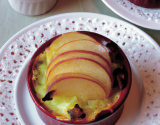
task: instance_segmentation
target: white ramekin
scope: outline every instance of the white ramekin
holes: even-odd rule
[[[57,0],[8,0],[12,8],[16,11],[22,14],[27,15],[38,15],[46,13],[48,11],[56,4]]]

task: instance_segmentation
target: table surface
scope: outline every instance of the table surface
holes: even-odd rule
[[[58,1],[54,8],[47,13],[37,16],[28,16],[18,13],[12,9],[7,0],[0,0],[0,20],[0,39],[0,48],[15,34],[22,29],[31,24],[37,21],[47,17],[59,14],[71,12],[90,12],[103,14],[124,20],[127,21],[116,14],[105,5],[104,4],[101,0],[58,0]],[[160,43],[160,31],[152,30],[144,28],[137,26],[138,27],[149,35],[158,43]]]
[[[59,14],[73,12],[89,12],[98,13],[114,17],[125,21],[127,22],[129,21],[127,21],[116,14],[111,10],[100,0],[58,0],[58,1],[54,7],[48,12],[42,15],[34,16],[28,16],[20,14],[13,10],[9,4],[8,0],[0,0],[0,42],[0,48],[15,34],[27,26],[35,22],[45,18],[48,17]],[[150,36],[159,44],[160,44],[160,31],[152,30],[137,26],[139,28],[145,32]]]

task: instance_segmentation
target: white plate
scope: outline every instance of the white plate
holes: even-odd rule
[[[27,80],[26,82],[27,76],[27,70],[29,61],[27,61],[21,70],[20,74],[17,78],[16,83],[17,83],[15,87],[15,99],[17,112],[20,119],[20,122],[25,125],[44,125],[44,123],[40,118],[37,112],[34,104],[29,94],[27,86]],[[140,114],[141,109],[142,109],[144,98],[144,92],[143,85],[141,81],[140,77],[135,67],[130,63],[131,64],[132,72],[132,84],[131,89],[124,106],[123,112],[120,118],[116,124],[117,125],[134,125],[136,122]]]
[[[33,118],[32,115],[36,116],[36,111],[32,112],[30,112],[34,110],[26,108],[24,109],[22,108],[31,105],[32,107],[33,103],[26,104],[31,101],[29,97],[24,95],[27,94],[27,90],[23,84],[26,84],[25,74],[26,72],[27,60],[29,60],[38,47],[47,40],[59,34],[66,32],[82,30],[96,32],[109,38],[117,43],[123,50],[133,66],[132,67],[135,77],[132,88],[131,94],[128,99],[128,103],[132,101],[134,103],[135,98],[137,107],[135,107],[130,109],[131,112],[127,112],[129,107],[127,105],[131,105],[126,103],[125,107],[127,111],[123,111],[130,114],[123,115],[125,116],[128,115],[127,119],[125,118],[125,121],[130,122],[128,121],[133,120],[137,125],[142,124],[142,125],[149,124],[155,125],[160,124],[160,120],[158,116],[160,115],[160,87],[159,83],[160,75],[160,51],[159,47],[153,39],[141,30],[134,26],[121,20],[110,17],[105,15],[90,13],[69,13],[67,14],[62,14],[50,17],[37,22],[27,27],[19,32],[10,39],[2,48],[0,54],[0,124],[16,124],[20,125],[24,119],[25,113],[27,119]],[[141,92],[141,83],[137,75],[136,70],[137,70],[141,78],[145,91],[145,100],[141,111],[136,109],[141,109],[142,101],[143,96]],[[19,91],[14,91],[17,85],[22,89],[16,89]],[[15,103],[15,93],[19,93],[16,97],[17,102]],[[23,80],[23,82],[17,82],[18,79]],[[135,108],[136,113],[134,115],[133,109]],[[133,91],[134,91],[138,91],[133,95]],[[22,103],[22,107],[20,107],[19,103]],[[123,122],[124,117],[122,116],[121,118]],[[24,73],[20,71],[24,69]],[[133,67],[137,68],[135,71]],[[139,87],[136,90],[135,87]],[[138,119],[134,121],[133,119]],[[140,115],[138,115],[140,111]]]
[[[142,27],[156,30],[160,30],[160,9],[149,9],[137,6],[131,3],[127,0],[102,0],[104,3],[106,5],[113,11],[120,16],[129,21],[137,25]]]

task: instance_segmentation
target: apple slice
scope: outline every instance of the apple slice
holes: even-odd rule
[[[98,83],[100,82],[96,79],[86,74],[76,73],[71,72],[67,73],[62,73],[55,76],[49,81],[51,82],[46,85],[49,86],[56,81],[61,78],[75,77],[82,77],[88,79],[92,79],[90,80],[97,82]]]
[[[102,45],[97,42],[89,40],[84,39],[80,39],[80,40],[71,41],[62,45],[62,46],[57,49],[53,56],[54,59],[57,55],[58,55],[65,52],[75,50],[80,50],[91,51],[97,53],[101,55],[107,60],[108,60],[110,67],[111,65],[111,61],[108,50]]]
[[[46,79],[46,83],[49,84],[54,76],[58,75],[58,74],[71,72],[74,73],[78,73],[85,74],[89,76],[93,77],[99,81],[101,83],[99,83],[104,89],[106,91],[107,97],[110,95],[112,87],[112,80],[110,75],[106,69],[99,63],[91,59],[80,57],[74,57],[76,58],[71,58],[64,60],[61,61],[54,65],[50,71],[47,78]]]
[[[58,62],[64,60],[69,59],[67,58],[82,57],[95,60],[96,61],[102,65],[107,70],[110,75],[111,75],[111,66],[110,68],[109,64],[108,60],[107,60],[102,56],[101,55],[91,51],[77,50],[71,50],[73,51],[68,51],[60,54],[54,58],[51,59],[50,63],[47,68],[46,71],[46,76],[48,76],[48,74],[53,66]]]
[[[104,90],[99,84],[99,83],[96,82],[92,80],[86,78],[80,77],[69,77],[67,78],[61,78],[52,83],[49,88],[49,91],[55,90],[54,94],[53,95],[53,96],[57,96],[62,97],[60,96],[73,97],[75,96],[79,99],[86,100],[91,100],[104,99],[106,98],[106,94]]]
[[[68,42],[81,39],[86,39],[90,40],[95,41],[95,39],[87,35],[77,32],[68,32],[70,33],[65,33],[63,34],[52,42],[50,46],[51,55],[55,54],[54,53],[59,47]]]

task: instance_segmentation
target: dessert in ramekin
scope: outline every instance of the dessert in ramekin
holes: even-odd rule
[[[160,1],[158,0],[129,0],[130,2],[135,4],[135,5],[147,8],[156,8],[160,7]]]
[[[117,44],[105,37],[95,33],[84,31],[80,31],[78,32],[71,32],[62,34],[57,36],[43,44],[35,53],[32,58],[29,65],[28,70],[28,75],[27,77],[29,92],[37,108],[39,114],[43,121],[47,124],[65,125],[70,124],[85,124],[98,125],[102,124],[107,125],[114,124],[120,116],[122,112],[124,103],[127,97],[130,90],[131,82],[131,70],[129,62],[127,58],[123,52]]]

